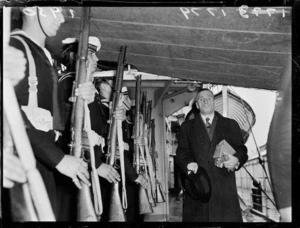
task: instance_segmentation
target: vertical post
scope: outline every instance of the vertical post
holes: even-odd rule
[[[223,86],[222,89],[223,106],[223,115],[224,117],[228,117],[228,90],[227,86]]]
[[[164,175],[162,179],[162,186],[166,193],[165,211],[166,217],[166,222],[170,221],[169,220],[169,200],[168,185],[168,181],[169,163],[168,159],[169,155],[165,152],[167,151],[166,144],[166,133],[165,114],[165,107],[164,102],[165,104],[165,99],[163,99],[161,100],[162,108],[162,117],[164,118],[161,118],[163,123],[162,122],[163,134],[163,150],[164,148],[162,155],[163,161],[162,174]]]

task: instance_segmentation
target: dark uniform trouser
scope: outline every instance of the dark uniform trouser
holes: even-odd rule
[[[111,195],[111,183],[110,183],[105,179],[101,177],[99,177],[100,182],[101,192],[102,198],[103,212],[101,216],[101,221],[106,222],[108,221],[109,217],[109,210]]]
[[[77,192],[78,192],[77,188],[70,178],[59,173],[58,172],[56,176],[57,200],[57,221],[67,221],[65,222],[72,221],[77,221]]]
[[[127,207],[126,214],[127,222],[142,222],[143,220],[143,216],[139,214],[139,199],[138,195],[139,191],[139,186],[137,183],[129,181],[126,181],[126,185],[127,203]]]

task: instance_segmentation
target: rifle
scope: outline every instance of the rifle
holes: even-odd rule
[[[90,13],[90,7],[82,7],[81,32],[79,42],[77,59],[76,66],[76,70],[75,85],[77,89],[78,85],[85,82],[87,77],[87,70],[86,63],[88,48],[89,27]],[[99,206],[99,191],[94,194],[95,200],[93,204],[91,189],[85,184],[82,182],[82,188],[78,190],[77,215],[77,221],[99,221],[102,210],[101,206]],[[83,143],[83,128],[84,116],[88,116],[89,114],[85,112],[84,107],[85,105],[83,99],[77,99],[72,110],[71,129],[72,140],[71,144],[72,150],[72,155],[81,158],[85,158],[84,154],[88,148],[82,147]],[[94,189],[100,189],[94,184],[98,182],[97,181],[94,174],[92,169],[92,184]],[[94,151],[90,151],[91,158],[93,157],[92,152]],[[89,149],[93,148],[89,145]],[[91,165],[94,165],[93,161]],[[97,212],[96,214],[95,209]]]
[[[150,143],[151,149],[151,153],[153,164],[155,175],[156,193],[156,203],[164,203],[165,201],[165,199],[161,189],[161,185],[157,178],[157,164],[156,160],[157,156],[157,152],[155,150],[155,125],[154,120],[151,120],[151,145]]]
[[[148,174],[151,188],[147,190],[149,197],[149,199],[151,206],[155,207],[156,205],[154,198],[155,198],[155,182],[154,178],[153,165],[151,157],[149,153],[149,142],[148,138],[149,136],[149,132],[148,119],[151,118],[150,110],[148,110],[149,106],[149,104],[147,108],[147,101],[146,92],[144,92],[143,95],[142,101],[143,113],[143,117],[145,118],[141,125],[144,141],[144,152],[141,153],[144,154],[145,152],[146,158],[146,166],[145,164],[146,174],[150,173]]]
[[[123,138],[121,134],[120,129],[122,132],[122,126],[120,122],[115,119],[112,115],[116,110],[119,104],[119,99],[120,99],[123,77],[125,60],[126,50],[126,46],[120,46],[120,53],[118,59],[118,64],[115,85],[115,89],[113,93],[112,108],[113,112],[111,114],[110,121],[111,119],[108,141],[109,164],[115,167],[116,145],[116,141],[118,136],[118,142],[119,146],[121,167],[122,177],[122,182],[125,183],[124,166],[124,159]],[[119,193],[119,182],[115,183],[112,183],[112,191],[111,202],[109,208],[109,221],[113,221],[120,222],[126,221],[125,214],[122,205]],[[126,195],[124,197],[124,187],[123,190],[123,205],[126,209],[127,205]]]
[[[141,123],[142,117],[140,111],[140,99],[141,75],[136,76],[136,81],[135,102],[135,122],[134,133],[133,137],[135,138],[134,144],[135,142],[134,153],[134,163],[136,171],[139,175],[141,175],[146,176],[142,174],[146,171],[145,166],[145,161],[143,162],[144,166],[144,170],[141,169],[141,166],[140,157],[142,157],[144,161],[142,146],[139,141],[140,140],[144,141],[143,140],[141,133]],[[148,189],[144,189],[140,184],[139,189],[139,212],[140,214],[144,214],[153,213],[153,210],[149,201],[147,190]]]
[[[19,211],[12,210],[13,214],[13,218],[18,212],[22,214],[17,214],[17,220],[22,221],[55,221],[55,218],[44,183],[40,174],[36,167],[36,162],[28,136],[25,127],[15,93],[10,81],[10,80],[4,77],[3,80],[3,105],[4,111],[3,115],[4,117],[3,139],[4,137],[3,146],[3,157],[7,153],[13,153],[14,147],[24,167],[27,177],[27,183],[20,185],[16,185],[21,188],[21,193],[24,197],[25,205],[25,211],[21,204]],[[8,46],[10,26],[10,8],[6,7],[3,8],[4,14],[3,18],[5,22],[3,28],[3,47]],[[9,192],[12,196],[11,201],[13,207],[20,204],[14,196],[18,197],[20,193],[17,188]]]

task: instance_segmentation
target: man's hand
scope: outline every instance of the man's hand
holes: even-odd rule
[[[227,168],[228,171],[234,171],[236,167],[236,165],[237,167],[239,163],[239,159],[236,157],[232,155],[228,154],[228,160],[223,162],[223,166],[226,168]]]
[[[98,175],[104,178],[111,183],[118,183],[116,182],[120,181],[120,176],[116,170],[110,165],[104,163],[103,162],[97,170]]]
[[[89,81],[81,84],[79,84],[78,88],[75,89],[75,95],[85,100],[87,100],[88,103],[92,103],[94,100],[96,90],[92,82],[90,81]]]
[[[114,113],[113,117],[114,116],[116,120],[122,120],[122,121],[126,119],[126,110],[122,107],[117,107],[115,112]]]
[[[135,182],[139,183],[142,187],[146,189],[150,189],[150,185],[148,181],[141,175],[137,176],[139,177],[133,182]]]
[[[88,164],[81,159],[74,156],[69,155],[65,155],[64,157],[56,167],[57,170],[61,173],[71,178],[75,185],[80,189],[82,188],[80,181],[81,180],[90,187],[91,185],[88,179],[89,179]]]
[[[21,162],[19,158],[18,157],[11,153],[3,153],[3,187],[6,188],[11,188],[14,186],[14,182],[22,183],[26,182],[26,176],[25,171]]]
[[[194,172],[194,174],[196,174],[198,169],[198,164],[194,162],[190,163],[187,165],[188,174],[191,174],[189,173]]]

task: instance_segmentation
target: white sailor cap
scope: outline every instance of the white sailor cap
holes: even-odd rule
[[[89,48],[96,52],[100,50],[101,46],[101,42],[100,42],[99,38],[98,38],[94,36],[90,36],[89,39],[89,44],[88,48]],[[73,37],[64,39],[62,42],[64,45],[67,44],[71,44],[79,41],[78,40],[78,39]]]
[[[95,52],[99,51],[101,47],[101,43],[99,39],[98,38],[94,36],[90,36],[89,39],[89,48],[95,51]]]
[[[70,37],[68,38],[67,38],[63,40],[62,39],[62,44],[65,44],[63,45],[67,44],[71,44],[79,41],[78,40],[78,39],[74,37]]]
[[[124,95],[128,95],[128,90],[126,86],[123,86],[121,90],[121,91]]]
[[[97,71],[93,73],[93,77],[96,78],[111,78],[116,76],[116,70],[108,70],[104,71]]]

